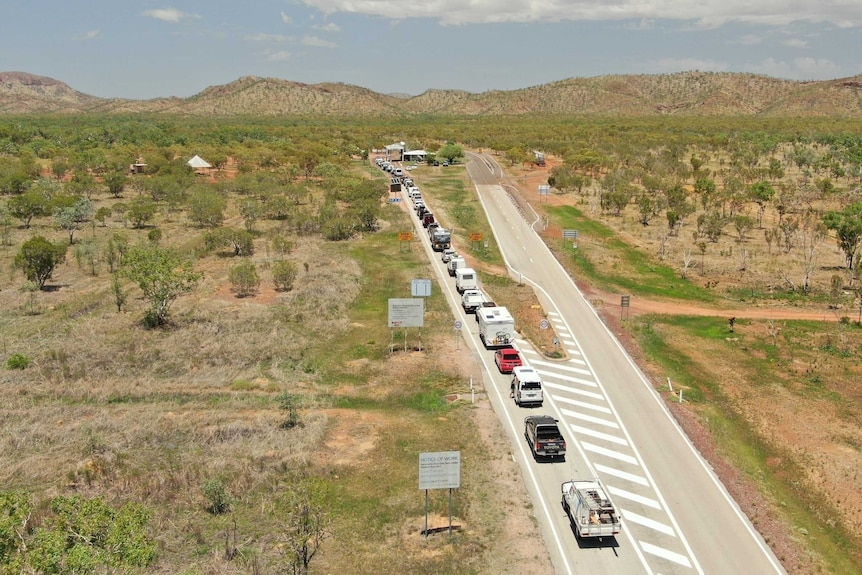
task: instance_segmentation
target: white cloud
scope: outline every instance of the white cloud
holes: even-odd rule
[[[739,39],[738,43],[742,45],[755,45],[761,43],[764,39],[760,36],[748,34],[743,36]]]
[[[790,39],[783,42],[783,45],[790,47],[799,48],[804,48],[808,47],[808,42],[804,40],[800,39]]]
[[[336,24],[331,22],[324,25],[317,25],[313,26],[315,29],[323,31],[328,32],[336,33],[341,31],[341,28]]]
[[[647,71],[653,73],[671,73],[694,70],[719,72],[720,71],[727,71],[729,68],[728,64],[721,62],[691,58],[683,58],[679,59],[667,58],[651,62],[647,66]]]
[[[282,61],[290,59],[292,56],[291,52],[281,50],[276,52],[268,53],[266,59],[269,61]]]
[[[800,80],[821,80],[832,79],[840,76],[841,68],[829,59],[823,58],[808,58],[797,58],[789,62],[768,58],[757,64],[747,66],[747,70],[753,72],[781,78]]]
[[[176,23],[182,19],[191,18],[199,18],[200,16],[193,14],[185,13],[173,8],[166,8],[162,9],[154,9],[143,12],[142,15],[150,17],[167,22]]]
[[[318,47],[331,48],[335,48],[338,46],[335,43],[315,36],[304,36],[301,41],[302,44],[306,46]]]
[[[100,29],[94,29],[96,30],[91,30],[84,33],[75,37],[75,39],[88,41],[96,39],[100,34]]]
[[[254,42],[275,43],[291,43],[295,42],[295,37],[286,35],[262,33],[258,33],[256,34],[251,34],[243,36],[245,40]]]
[[[290,16],[284,12],[280,12],[280,16],[283,23],[288,24],[292,23],[292,20]]]
[[[305,4],[327,14],[342,12],[373,15],[398,20],[415,17],[424,17],[438,20],[444,24],[461,24],[506,22],[628,20],[666,19],[695,22],[699,28],[714,28],[729,22],[742,22],[772,25],[785,25],[796,21],[827,22],[840,27],[854,27],[862,25],[862,2],[841,0],[727,0],[654,0],[647,2],[640,0],[546,0],[540,3],[533,0],[473,0],[467,3],[460,0],[429,0],[411,5],[407,10],[402,0],[300,0]]]

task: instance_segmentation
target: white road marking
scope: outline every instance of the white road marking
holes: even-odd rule
[[[606,448],[586,442],[580,442],[583,449],[587,451],[608,457],[634,465],[638,465],[637,459],[629,455],[625,454]]]
[[[660,503],[654,499],[647,497],[616,487],[608,485],[607,488],[615,497],[622,498],[645,505],[646,506],[656,509],[661,509]]]
[[[666,534],[666,535],[676,537],[676,534],[671,526],[627,510],[622,509],[622,514],[625,520],[629,522],[638,524],[653,530]]]
[[[647,479],[642,476],[609,467],[599,464],[594,464],[596,471],[601,471],[607,474],[645,486],[649,485]]]
[[[569,424],[570,429],[575,433],[576,433],[593,437],[597,439],[602,439],[609,442],[621,445],[629,445],[625,439],[615,436],[579,426],[573,424]]]
[[[571,398],[555,396],[554,399],[558,402],[596,411],[610,415],[612,413],[610,409],[604,406],[580,401]]]
[[[591,416],[567,409],[561,409],[562,413],[568,417],[614,429],[619,429],[619,425],[617,422],[596,417]]]
[[[544,382],[544,387],[551,389],[557,389],[569,393],[592,398],[598,400],[604,400],[604,396],[601,394],[579,389],[564,386],[550,382]],[[589,384],[589,382],[584,382],[585,386]],[[555,393],[555,399],[558,397]]]
[[[692,567],[691,563],[688,558],[684,555],[677,553],[668,550],[642,541],[637,541],[643,550],[643,551],[687,567]]]

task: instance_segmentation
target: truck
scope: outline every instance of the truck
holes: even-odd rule
[[[508,347],[514,343],[515,335],[515,328],[514,319],[511,315],[506,307],[500,306],[495,307],[481,307],[477,309],[476,313],[479,330],[479,336],[485,347],[489,349],[503,347]]]
[[[617,535],[620,531],[621,525],[620,516],[599,479],[595,478],[586,480],[572,480],[561,483],[562,503],[578,538],[592,538],[611,537]]]
[[[438,227],[432,231],[431,240],[431,246],[434,251],[443,251],[451,247],[451,234],[449,230],[441,227]]]
[[[527,416],[524,421],[525,429],[525,437],[535,458],[542,456],[551,458],[560,457],[564,458],[566,453],[566,442],[559,428],[557,419],[547,415]]]
[[[527,364],[512,368],[513,377],[511,381],[510,391],[510,395],[514,400],[515,404],[519,406],[542,406],[544,397],[542,379],[536,370]]]
[[[447,262],[447,269],[450,276],[454,277],[457,269],[464,268],[466,267],[466,262],[463,256],[457,255],[450,258],[449,262]]]
[[[468,289],[479,289],[477,272],[472,268],[459,268],[455,270],[455,287],[459,294],[463,294]]]
[[[462,295],[462,306],[465,312],[469,314],[474,313],[483,306],[487,299],[486,295],[480,289],[466,289]]]
[[[422,216],[421,220],[424,227],[428,228],[428,225],[435,222],[435,217],[433,213],[427,210]]]

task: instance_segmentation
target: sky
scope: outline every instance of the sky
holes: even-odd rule
[[[24,72],[54,78],[81,92],[100,97],[142,99],[171,96],[189,97],[213,85],[225,84],[249,75],[307,83],[340,82],[364,87],[377,92],[417,95],[429,89],[460,89],[475,93],[523,88],[569,78],[625,74],[660,74],[684,71],[747,72],[794,80],[827,80],[862,74],[862,0],[242,0],[1,0],[0,5],[0,72]]]

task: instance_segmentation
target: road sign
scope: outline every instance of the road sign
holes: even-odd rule
[[[549,327],[549,323],[547,319],[542,319],[540,322],[540,328],[544,330],[548,329]]]
[[[397,197],[390,197],[388,201],[391,203],[396,203],[401,201],[401,199]]]
[[[419,489],[451,489],[460,487],[460,451],[450,451],[448,452],[425,452],[419,454]]]
[[[413,279],[411,282],[411,295],[415,297],[431,297],[432,281],[429,279]]]
[[[456,330],[460,330],[462,327],[462,323],[460,320],[456,320],[454,323],[454,327]]]
[[[413,234],[410,232],[399,232],[399,240],[402,241],[411,241],[413,238]]]
[[[424,299],[418,298],[389,298],[388,321],[388,328],[403,327],[418,327],[420,328],[424,326]]]
[[[541,195],[549,195],[550,193],[550,189],[551,189],[550,185],[544,184],[546,185],[539,185],[538,188],[538,194]]]
[[[472,241],[482,241],[483,237],[483,233],[470,233],[468,238]]]
[[[573,239],[573,240],[578,238],[579,234],[578,230],[574,229],[566,229],[562,230],[562,238],[565,239]]]
[[[621,307],[630,307],[630,295],[624,295],[622,296],[621,297]]]

